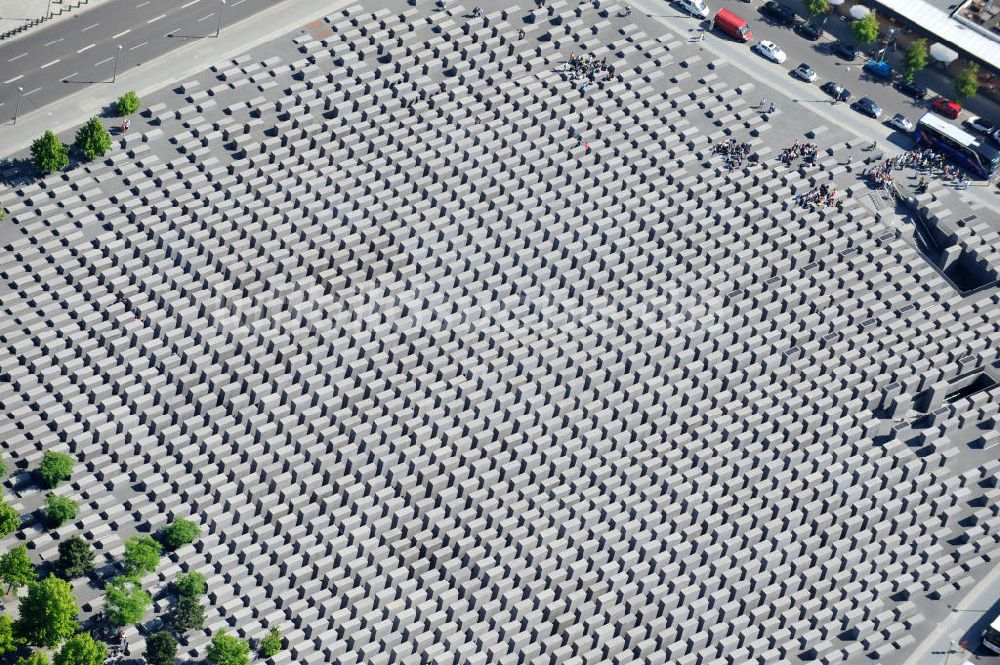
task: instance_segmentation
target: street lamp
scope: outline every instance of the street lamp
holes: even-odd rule
[[[116,80],[117,70],[119,65],[120,55],[121,55],[123,46],[119,44],[117,47],[117,52],[115,60],[112,82],[113,84]]]
[[[220,0],[220,4],[218,20],[215,35],[216,39],[220,34],[224,11],[226,4],[225,0]]]
[[[19,107],[21,102],[21,98],[23,93],[23,87],[18,86],[18,95],[16,103],[15,110],[14,120],[12,124],[16,124],[17,119],[19,112]]]

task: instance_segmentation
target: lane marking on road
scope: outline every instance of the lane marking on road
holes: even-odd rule
[[[96,45],[93,43],[90,44],[82,48],[77,51],[78,54],[82,53],[94,47]]]
[[[95,62],[95,66],[99,66],[114,59],[114,56],[112,56],[107,58],[96,63]]]
[[[81,29],[80,33],[85,32],[95,27],[99,26],[99,23],[94,24],[82,29]]]
[[[44,69],[61,61],[59,60],[61,59],[57,59],[52,61],[41,66],[40,65],[40,69]]]
[[[182,5],[181,4],[181,8],[186,8],[195,4],[200,1],[198,0],[192,0]]]
[[[117,34],[112,36],[112,39],[115,39],[131,32],[131,29],[127,29]]]
[[[60,38],[46,43],[45,42],[44,46],[49,46],[57,43],[63,41],[64,38]]]
[[[151,19],[147,21],[147,24],[151,24],[165,17],[166,15],[167,14],[162,14],[158,16]]]
[[[14,82],[20,79],[25,75],[22,74],[8,80],[4,81],[4,84],[9,84]]]
[[[28,51],[19,55],[9,59],[8,62],[12,62],[23,57],[28,55]]]
[[[145,41],[141,43],[129,48],[128,51],[134,50],[148,44],[148,41]]]
[[[214,16],[216,12],[213,12],[197,20],[196,22],[200,22],[208,19]]]
[[[75,72],[71,73],[64,76],[59,79],[64,81],[71,78],[71,77],[75,76],[80,72]]]
[[[23,96],[27,96],[36,92],[42,89],[41,88],[40,86],[32,90],[27,92],[23,93]]]
[[[246,0],[238,0],[235,2],[233,2],[231,6],[234,7],[238,5],[243,3]]]
[[[149,4],[151,0],[147,0],[146,2],[143,2],[137,5],[137,8],[140,8],[145,6]]]

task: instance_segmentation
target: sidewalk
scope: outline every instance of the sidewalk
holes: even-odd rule
[[[35,29],[55,23],[76,15],[107,0],[0,0],[0,38],[5,43],[16,40]],[[17,33],[5,36],[9,32]],[[47,18],[47,11],[52,15]],[[25,28],[19,32],[17,28]]]
[[[0,156],[5,157],[26,152],[33,140],[47,130],[63,135],[64,143],[73,141],[64,134],[71,133],[89,117],[97,115],[124,91],[135,90],[140,97],[183,80],[213,65],[249,51],[260,44],[302,28],[306,23],[331,14],[348,3],[344,0],[285,0],[225,29],[219,38],[206,38],[187,43],[164,55],[118,75],[116,84],[100,83],[86,87],[53,104],[20,116],[15,124],[0,125]]]

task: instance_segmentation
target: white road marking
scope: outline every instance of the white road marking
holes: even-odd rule
[[[36,92],[42,89],[40,88],[42,87],[38,87],[30,91],[23,93],[23,96],[27,96]]]
[[[14,82],[20,79],[25,75],[22,74],[8,80],[4,81],[4,84],[9,84]]]
[[[61,38],[54,40],[43,45],[45,46],[49,46],[56,43],[63,41],[64,38]]]
[[[151,19],[147,21],[147,24],[151,24],[165,17],[166,15],[167,14],[162,14],[158,16]]]
[[[82,48],[77,51],[78,54],[86,51],[95,46],[95,44],[93,43],[89,45]]]
[[[85,28],[81,29],[81,33],[91,29],[98,26],[99,24],[100,23],[96,23],[94,24],[89,26]]]
[[[190,0],[192,1],[186,3],[181,6],[181,8],[185,8],[197,3],[200,0]]]
[[[110,61],[114,59],[114,56],[105,59],[96,63],[95,62],[95,66],[98,66],[102,64]]]
[[[200,22],[208,19],[214,16],[216,14],[213,12],[197,20],[196,22]]]
[[[8,62],[12,62],[25,56],[28,55],[28,51],[19,55],[9,59]]]
[[[117,38],[129,33],[131,30],[129,29],[124,30],[124,31],[112,36],[112,39],[117,39]]]
[[[233,2],[231,6],[234,7],[240,4],[246,0],[238,0],[235,2]]]
[[[61,61],[59,60],[61,59],[57,59],[52,61],[41,66],[40,65],[40,69],[44,69]]]
[[[137,5],[137,8],[140,8],[145,6],[149,4],[151,0],[147,0],[146,2],[143,2]]]
[[[61,76],[61,80],[66,80],[78,74],[78,72],[74,72],[66,75],[62,77]]]
[[[128,51],[134,50],[148,44],[148,41],[145,41],[141,43],[129,48]]]

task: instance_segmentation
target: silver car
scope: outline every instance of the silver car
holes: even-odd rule
[[[913,123],[901,114],[896,113],[887,123],[891,127],[905,133],[913,130]]]

